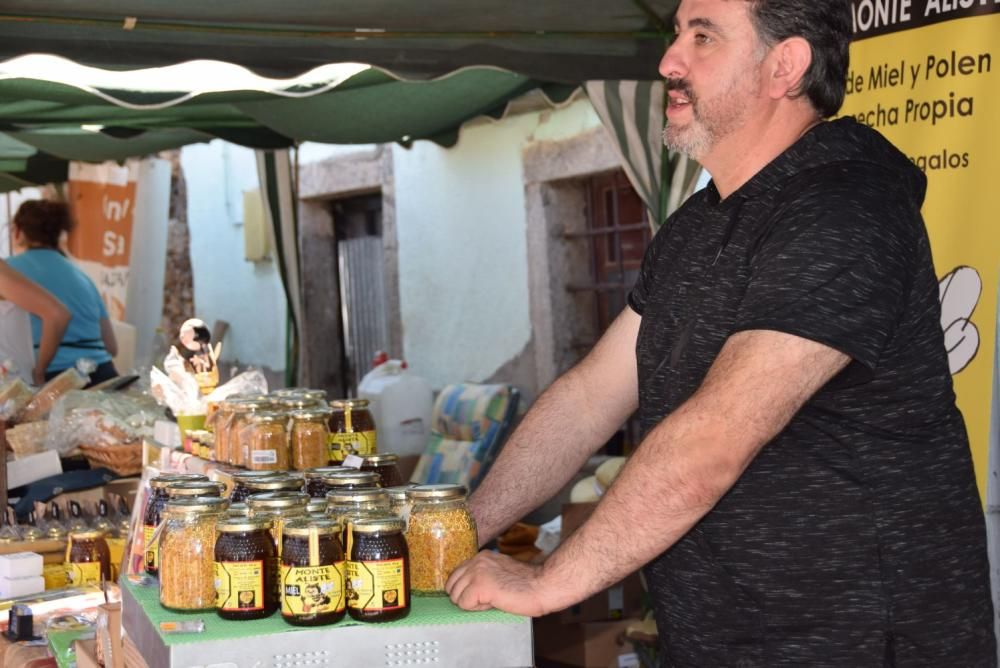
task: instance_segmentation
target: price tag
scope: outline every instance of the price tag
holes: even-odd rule
[[[351,454],[346,456],[344,460],[342,465],[345,467],[360,469],[364,461],[362,457],[355,455]]]

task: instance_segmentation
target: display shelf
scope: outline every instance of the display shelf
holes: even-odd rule
[[[159,605],[156,587],[123,582],[123,626],[150,668],[198,667],[213,668],[321,668],[435,666],[498,668],[520,668],[533,666],[531,619],[495,611],[473,613],[459,610],[446,598],[414,597],[411,614],[403,620],[384,624],[362,624],[346,618],[336,625],[312,628],[293,627],[285,623],[278,614],[264,620],[237,622],[222,620],[212,612],[185,615],[166,611]],[[164,635],[158,630],[161,620],[203,619],[206,631],[200,634]]]

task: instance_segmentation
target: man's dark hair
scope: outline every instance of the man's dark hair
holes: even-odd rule
[[[835,115],[844,101],[849,60],[849,45],[852,35],[852,18],[849,0],[749,0],[750,17],[758,36],[765,45],[770,47],[785,39],[792,37],[802,37],[811,45],[812,61],[794,95],[806,95],[821,117],[826,118]]]

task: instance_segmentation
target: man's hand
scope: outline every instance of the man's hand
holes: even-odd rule
[[[45,383],[45,369],[36,367],[32,372],[33,384],[39,387],[43,386]]]
[[[546,590],[541,566],[522,563],[506,556],[489,551],[482,551],[472,559],[462,564],[454,571],[446,584],[446,590],[454,603],[464,610],[481,611],[495,608],[509,613],[535,617],[546,614],[554,609],[551,595]]]

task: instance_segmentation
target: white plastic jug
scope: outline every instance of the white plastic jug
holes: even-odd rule
[[[401,456],[422,454],[429,438],[433,399],[433,394],[430,384],[424,379],[410,372],[402,360],[388,360],[373,369],[363,377],[358,388],[358,395],[371,401],[371,410],[376,424],[378,449],[379,453],[394,453]]]

